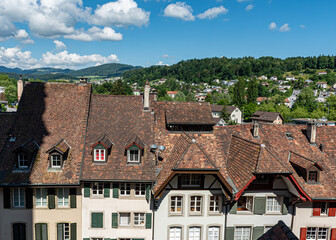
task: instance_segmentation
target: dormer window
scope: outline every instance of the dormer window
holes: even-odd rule
[[[308,174],[308,182],[311,183],[317,183],[318,181],[317,182],[318,172],[316,171],[309,171]]]
[[[106,162],[109,154],[111,153],[111,149],[113,144],[111,140],[105,135],[104,135],[98,139],[91,147],[92,147],[92,150],[93,162]]]
[[[14,150],[15,155],[17,159],[17,163],[15,167],[14,171],[18,170],[19,171],[24,171],[29,170],[29,168],[31,165],[33,159],[34,159],[39,148],[39,145],[32,139],[24,143]]]
[[[142,156],[145,144],[141,141],[139,137],[136,136],[128,142],[131,143],[126,147],[126,151],[127,161],[128,164],[140,164],[141,162],[141,156]]]
[[[63,139],[61,139],[61,140],[51,147],[47,152],[49,155],[49,164],[50,168],[55,169],[61,169],[63,165],[67,158],[70,147],[71,148],[67,142]]]
[[[27,154],[23,153],[19,153],[21,154],[18,154],[18,167],[23,169],[28,168],[28,158]]]
[[[133,150],[129,149],[127,155],[127,162],[130,163],[140,163],[140,150],[135,149]]]
[[[54,168],[61,168],[62,164],[61,155],[57,154],[53,154],[55,155],[51,155],[51,167]]]
[[[106,153],[105,149],[94,149],[94,161],[105,161],[105,151]]]

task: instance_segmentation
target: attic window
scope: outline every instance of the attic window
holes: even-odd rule
[[[18,167],[23,169],[28,168],[28,158],[27,154],[23,153],[19,153],[21,154],[18,154]]]
[[[91,146],[92,148],[93,161],[96,162],[106,162],[107,160],[108,155],[110,154],[113,143],[112,142],[106,135],[103,135]]]
[[[140,163],[140,149],[135,146],[130,147],[127,151],[127,163]]]
[[[106,156],[105,151],[106,153],[105,149],[95,149],[94,152],[94,161],[105,161],[105,154]]]
[[[316,171],[309,171],[308,174],[308,183],[317,183],[318,181],[318,172]]]
[[[288,140],[294,140],[294,139],[293,135],[289,132],[286,132],[285,134]]]
[[[71,148],[67,142],[63,139],[62,139],[59,141],[50,148],[46,153],[50,154],[49,155],[50,167],[56,169],[61,169],[65,160],[67,159],[68,153],[70,148]]]
[[[61,168],[62,164],[62,159],[60,154],[55,154],[51,155],[51,167],[54,168]]]

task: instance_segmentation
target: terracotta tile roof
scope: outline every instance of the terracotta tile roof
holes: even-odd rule
[[[63,139],[62,139],[55,144],[48,150],[45,152],[49,153],[54,150],[55,150],[61,153],[66,153],[70,148],[70,147],[67,142]]]
[[[305,169],[308,169],[315,165],[318,165],[316,161],[312,160],[295,153],[291,153],[289,159],[290,162],[296,165]]]
[[[284,222],[280,220],[280,221],[269,230],[261,236],[258,240],[299,240],[290,229]]]
[[[112,147],[113,143],[110,139],[111,138],[107,137],[104,133],[99,139],[97,139],[95,143],[90,147],[93,147],[98,144],[100,143],[108,149]]]
[[[27,141],[19,146],[15,149],[14,150],[13,152],[24,151],[28,153],[33,153],[33,152],[38,150],[40,147],[36,142],[34,139],[31,139]]]
[[[254,120],[260,120],[270,122],[272,122],[277,119],[278,115],[283,121],[283,118],[280,113],[267,112],[263,111],[257,111],[252,115],[251,119]]]
[[[26,83],[19,105],[15,122],[11,131],[17,139],[12,142],[7,142],[0,157],[0,171],[2,172],[0,178],[0,184],[79,184],[80,170],[83,148],[83,143],[86,125],[88,110],[88,106],[91,90],[91,85],[87,84],[42,83]],[[17,156],[14,152],[18,147],[33,139],[40,146],[33,161],[31,168],[29,172],[13,172],[17,162]],[[66,140],[72,148],[69,152],[68,158],[65,160],[61,171],[49,171],[49,155],[45,152],[61,139]]]
[[[0,113],[0,153],[9,135],[10,129],[14,121],[16,114],[15,112],[11,113],[7,113]]]
[[[128,141],[126,145],[127,145],[126,148],[128,148],[133,145],[135,144],[137,146],[141,149],[145,149],[144,148],[146,144],[137,136],[132,137],[129,141]]]
[[[221,112],[223,108],[223,105],[211,105],[211,108],[212,112]],[[230,114],[236,109],[238,108],[235,106],[227,106],[226,109],[227,114]]]
[[[143,111],[143,96],[92,95],[90,107],[90,112],[85,147],[85,155],[82,168],[82,181],[93,180],[112,180],[116,181],[120,180],[133,181],[155,181],[155,158],[154,154],[150,152],[150,145],[154,143],[153,132],[154,114],[150,111]],[[106,135],[114,143],[112,147],[106,163],[93,163],[92,146],[101,135]],[[126,147],[132,143],[136,143],[144,149],[142,151],[143,155],[139,165],[127,164]]]

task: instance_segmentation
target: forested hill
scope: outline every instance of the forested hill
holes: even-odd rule
[[[180,62],[171,66],[152,66],[147,68],[131,70],[124,73],[123,76],[125,80],[142,84],[147,80],[149,81],[162,78],[175,78],[188,83],[200,83],[202,82],[211,83],[212,80],[217,79],[226,80],[231,79],[235,79],[240,76],[248,77],[265,75],[270,76],[276,76],[280,77],[288,72],[297,71],[304,71],[310,74],[310,69],[324,69],[328,68],[332,69],[336,69],[336,56],[319,56],[317,57],[293,57],[284,59],[269,57],[262,57],[257,59],[252,57],[236,58],[215,58],[195,59],[183,61]]]
[[[110,63],[108,64],[103,64],[98,66],[90,67],[82,69],[69,72],[70,75],[75,76],[83,76],[94,75],[99,76],[112,77],[121,76],[124,72],[128,70],[142,68],[138,66],[133,66],[124,64],[114,63]]]

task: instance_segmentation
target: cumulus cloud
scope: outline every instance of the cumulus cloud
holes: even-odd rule
[[[169,66],[169,64],[166,64],[162,61],[160,61],[154,65],[159,66]]]
[[[227,9],[222,6],[218,7],[211,8],[207,10],[203,13],[198,15],[198,18],[203,19],[212,19],[217,17],[218,15],[222,14],[226,14],[228,11],[228,9]]]
[[[275,22],[271,22],[269,25],[269,29],[272,30],[276,29],[277,27],[276,23]]]
[[[300,25],[300,28],[305,29],[307,27],[304,25]]]
[[[61,50],[66,49],[66,45],[61,41],[57,40],[54,40],[53,43],[54,43],[57,50]]]
[[[290,28],[288,23],[284,24],[279,28],[279,31],[283,32],[287,32],[290,31]]]
[[[169,55],[167,54],[165,54],[161,57],[165,58],[169,58]]]
[[[192,15],[193,10],[191,6],[188,5],[184,2],[178,2],[174,4],[169,4],[164,10],[164,16],[169,17],[178,18],[187,21],[193,21],[195,20],[195,16]]]
[[[131,25],[140,26],[148,24],[150,15],[150,13],[138,7],[136,2],[132,0],[119,0],[115,2],[109,2],[101,6],[98,6],[94,13],[91,17],[91,22],[97,25],[101,25],[105,26],[109,25],[122,26],[127,26]]]
[[[81,30],[77,30],[72,34],[64,36],[66,38],[77,40],[86,41],[118,41],[122,40],[123,37],[121,33],[116,33],[113,29],[109,27],[105,27],[101,29],[97,27],[92,27],[87,31]]]
[[[1,47],[0,50],[0,65],[1,65],[12,68],[18,67],[23,68],[29,68],[40,67],[39,61],[31,56],[31,52],[29,51],[23,51],[18,47],[9,48]]]
[[[248,6],[244,9],[247,11],[251,11],[254,7],[254,5],[252,4],[248,4],[250,5],[246,5]]]

